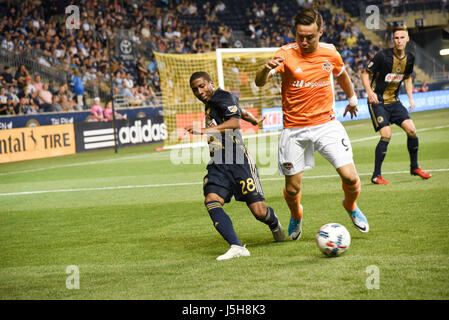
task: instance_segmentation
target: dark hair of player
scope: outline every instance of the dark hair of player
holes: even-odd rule
[[[210,76],[207,72],[201,71],[197,72],[196,72],[191,75],[189,83],[193,83],[191,82],[199,78],[204,78],[206,81],[211,82],[212,80]]]
[[[318,11],[311,9],[304,9],[295,16],[295,27],[297,27],[297,25],[310,25],[314,23],[316,23],[318,27],[318,30],[320,30],[322,26],[323,22],[322,16],[321,15]]]

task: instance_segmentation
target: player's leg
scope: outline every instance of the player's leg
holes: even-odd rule
[[[215,228],[223,238],[223,239],[229,243],[230,249],[224,254],[217,257],[217,260],[224,260],[242,256],[249,256],[250,254],[248,250],[242,245],[234,229],[232,221],[223,208],[224,203],[231,201],[232,193],[230,185],[222,166],[217,166],[213,165],[208,167],[208,173],[205,177],[203,186],[205,199],[204,203]]]
[[[302,227],[303,209],[301,203],[301,190],[302,178],[304,170],[313,168],[314,164],[314,152],[313,145],[308,136],[308,131],[299,127],[294,129],[284,129],[281,135],[279,145],[279,170],[281,174],[285,176],[285,187],[283,191],[284,198],[290,211],[291,216],[290,220],[288,233],[291,240],[296,240],[300,238],[302,231]]]
[[[389,143],[391,139],[392,130],[390,125],[382,127],[379,131],[381,137],[376,147],[375,152],[375,162],[374,171],[371,180],[372,183],[377,184],[389,184],[391,183],[384,179],[381,173],[382,165],[386,155]]]
[[[291,240],[296,240],[300,238],[302,232],[302,228],[303,208],[301,204],[301,198],[302,194],[301,190],[302,182],[303,172],[300,172],[294,175],[285,175],[285,187],[283,191],[284,198],[289,208],[291,217],[290,220],[288,233]]]
[[[275,241],[285,241],[285,233],[282,226],[279,221],[272,207],[266,205],[265,201],[258,201],[247,205],[256,219],[267,225],[270,229],[273,235]]]
[[[412,120],[410,119],[406,119],[400,125],[402,129],[406,132],[407,136],[407,148],[409,153],[410,159],[410,173],[413,175],[417,175],[424,179],[428,179],[432,176],[420,168],[418,164],[418,155],[419,141],[417,136],[416,129]]]
[[[344,192],[343,206],[349,215],[352,220],[355,227],[361,232],[366,233],[369,231],[369,224],[367,219],[358,206],[356,202],[360,194],[361,190],[361,183],[354,164],[350,163],[336,169],[342,179],[342,188]]]
[[[215,193],[208,193],[205,198],[204,202],[206,207],[208,211],[214,226],[223,238],[231,245],[243,246],[237,236],[230,218],[226,213],[223,208],[224,203],[224,199]]]
[[[371,178],[371,182],[375,184],[391,184],[384,179],[381,173],[382,165],[386,155],[387,150],[391,137],[391,132],[390,119],[391,115],[389,105],[385,106],[385,105],[381,103],[379,104],[368,104],[370,115],[372,121],[373,127],[375,131],[380,133],[380,139],[376,147],[375,152],[375,159],[374,170],[373,174]]]
[[[343,206],[348,213],[357,229],[362,232],[368,232],[369,228],[367,219],[358,207],[356,203],[361,191],[361,183],[353,161],[352,147],[348,136],[342,124],[337,121],[333,121],[326,124],[314,128],[312,133],[315,140],[315,148],[319,151],[321,155],[331,163],[341,177],[342,187],[344,193]]]
[[[276,242],[285,240],[285,233],[282,226],[272,208],[266,205],[263,191],[258,172],[257,166],[252,158],[246,152],[244,155],[244,163],[240,164],[228,165],[228,172],[232,175],[233,187],[233,192],[234,196],[237,201],[245,201],[248,207],[256,219],[268,225]]]

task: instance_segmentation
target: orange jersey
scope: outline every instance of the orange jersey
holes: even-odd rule
[[[293,43],[283,46],[274,55],[283,57],[284,61],[282,65],[275,69],[275,73],[281,73],[282,81],[282,98],[283,120],[284,128],[291,128],[318,125],[335,119],[335,113],[333,109],[334,103],[334,94],[331,74],[338,76],[344,71],[344,64],[340,55],[334,45],[320,42],[315,52],[307,54],[303,54],[297,44]]]

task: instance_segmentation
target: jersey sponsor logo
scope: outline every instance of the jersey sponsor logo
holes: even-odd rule
[[[385,77],[385,82],[401,82],[403,80],[404,76],[404,74],[392,73],[388,73]]]
[[[328,81],[320,81],[312,82],[301,80],[297,80],[293,82],[292,86],[298,88],[308,88],[321,87],[329,85],[331,83]]]
[[[332,64],[330,62],[326,61],[326,62],[322,64],[322,69],[325,71],[330,73],[332,70]]]

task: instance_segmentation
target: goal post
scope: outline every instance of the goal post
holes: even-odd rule
[[[155,52],[156,60],[158,64],[162,94],[163,109],[164,117],[168,132],[168,137],[165,142],[165,147],[176,144],[186,143],[186,134],[183,127],[196,123],[200,126],[204,126],[204,105],[194,97],[189,82],[191,74],[197,71],[203,71],[208,72],[217,87],[231,92],[239,97],[240,106],[255,115],[261,115],[264,108],[281,107],[280,80],[276,74],[264,87],[260,88],[256,86],[254,81],[257,70],[271,57],[278,48],[236,48],[234,49],[218,49],[214,52],[194,54],[172,54]],[[242,120],[242,132],[257,132],[261,128],[256,128]]]

